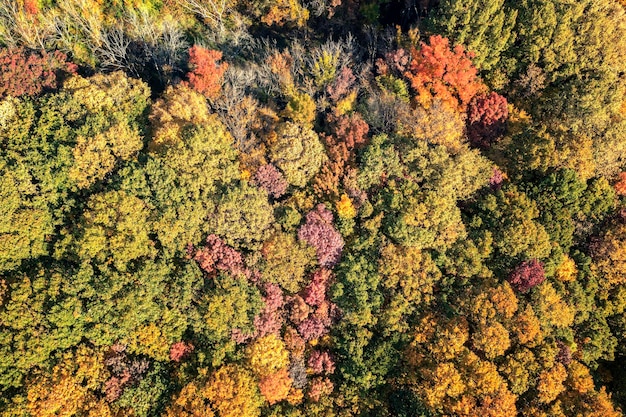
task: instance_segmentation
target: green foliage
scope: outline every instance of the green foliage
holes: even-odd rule
[[[266,192],[243,181],[242,183],[227,190],[217,203],[217,210],[209,216],[207,226],[210,232],[222,236],[227,244],[237,248],[243,248],[254,249],[259,247],[260,243],[268,237],[270,227],[274,220],[273,211]]]
[[[513,187],[487,194],[477,201],[470,220],[471,236],[480,241],[488,240],[493,241],[493,250],[491,259],[497,268],[507,269],[526,259],[545,259],[549,257],[551,249],[549,236],[545,229],[537,220],[539,216],[539,211],[535,202],[528,198],[526,194]]]
[[[622,416],[612,401],[626,398],[621,369],[626,333],[626,234],[623,163],[626,159],[626,13],[620,0],[420,1],[398,8],[399,2],[132,0],[0,0],[0,41],[7,47],[0,72],[11,75],[0,109],[0,416],[153,416],[157,417],[360,416]],[[79,77],[69,61],[53,74],[25,56],[47,56],[43,51],[64,50],[81,65]],[[29,51],[18,60],[12,50]]]
[[[505,0],[491,1],[480,0],[465,2],[454,0],[445,0],[440,2],[438,12],[428,19],[427,24],[430,30],[448,37],[454,42],[465,46],[467,50],[475,54],[473,61],[478,68],[491,74],[500,71],[503,66],[506,70],[506,61],[502,59],[502,55],[514,44],[516,36],[514,29],[518,13],[516,9],[505,6]]]
[[[270,145],[270,150],[269,155],[272,162],[284,173],[285,177],[290,184],[300,187],[305,186],[308,181],[318,172],[327,157],[324,151],[324,148],[317,135],[313,130],[291,122],[286,122],[280,126],[276,134],[276,141]]]

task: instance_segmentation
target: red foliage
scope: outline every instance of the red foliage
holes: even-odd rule
[[[505,132],[506,128],[506,121],[508,117],[508,104],[506,98],[494,92],[487,95],[481,95],[474,98],[470,103],[468,111],[468,135],[471,142],[474,146],[485,148],[497,141]]]
[[[212,277],[219,271],[228,272],[235,275],[245,273],[245,270],[241,254],[234,249],[225,244],[218,236],[211,234],[206,239],[206,246],[197,250],[193,257],[202,269]]]
[[[341,116],[337,121],[335,127],[335,134],[339,141],[344,142],[347,148],[352,151],[356,147],[365,144],[367,140],[367,135],[369,131],[369,126],[361,116],[359,113],[354,113],[349,116]]]
[[[284,300],[282,290],[278,285],[271,283],[266,283],[264,286],[265,295],[263,299],[265,306],[263,310],[259,316],[255,317],[254,322],[256,332],[255,336],[259,338],[272,333],[278,335],[284,322],[283,313]]]
[[[335,368],[335,364],[332,358],[328,352],[313,351],[310,356],[307,363],[309,368],[316,374],[330,374],[334,373]]]
[[[53,90],[57,88],[64,73],[76,73],[77,65],[67,61],[67,56],[59,51],[48,53],[44,51],[38,53],[28,51],[23,48],[0,50],[0,98],[7,96],[17,97],[22,96],[35,96],[46,90]]]
[[[189,49],[189,63],[190,71],[188,74],[189,83],[191,87],[208,98],[213,99],[218,97],[220,93],[223,76],[228,67],[228,63],[218,63],[222,57],[222,52],[214,50],[209,50],[198,45],[195,45]]]
[[[283,175],[273,164],[267,164],[260,167],[255,174],[255,181],[259,187],[268,192],[268,194],[275,198],[281,197],[287,191],[288,184]]]
[[[342,68],[339,74],[332,85],[327,86],[327,93],[329,94],[329,98],[334,102],[338,102],[341,98],[349,93],[356,80],[351,69],[347,66]]]
[[[541,284],[545,279],[545,272],[542,263],[535,259],[523,262],[517,267],[514,270],[508,278],[509,283],[518,291],[524,293],[528,291],[537,285]]]
[[[328,332],[329,323],[325,320],[319,317],[311,316],[301,322],[298,326],[298,331],[305,341],[309,341],[320,338]]]
[[[323,267],[331,267],[339,261],[344,244],[342,236],[333,226],[333,215],[321,202],[316,208],[307,214],[305,224],[301,226],[298,232],[299,239],[306,242],[315,248],[319,264]]]
[[[311,281],[303,291],[303,298],[306,303],[311,306],[320,306],[325,300],[329,281],[332,275],[331,271],[327,269],[320,269],[315,272]]]
[[[626,172],[621,172],[619,175],[619,180],[614,186],[615,191],[618,195],[622,196],[626,195]]]
[[[451,49],[449,40],[438,35],[429,37],[429,43],[422,42],[419,50],[412,49],[411,54],[413,58],[405,75],[410,82],[412,87],[417,93],[417,100],[423,104],[429,103],[432,98],[436,98],[449,105],[464,112],[474,96],[485,89],[477,74],[477,70],[471,62],[472,55],[466,52],[460,44]]]
[[[381,75],[388,75],[391,71],[402,74],[406,72],[411,57],[405,49],[400,48],[394,51],[385,54],[384,60],[379,58],[376,62],[377,72]]]
[[[559,351],[556,357],[556,360],[560,362],[565,366],[569,365],[572,361],[572,353],[570,348],[566,344],[561,341],[557,341],[557,346],[559,347]]]
[[[150,363],[145,359],[134,359],[128,356],[125,352],[125,346],[118,344],[112,346],[104,362],[112,376],[105,382],[105,394],[108,401],[112,402],[119,398],[126,387],[135,383],[141,380],[148,369]]]
[[[489,181],[490,188],[495,191],[501,189],[504,178],[503,173],[496,167],[494,167],[492,175]]]
[[[170,348],[170,360],[175,362],[179,362],[186,356],[194,350],[194,346],[192,344],[181,341],[173,344]]]

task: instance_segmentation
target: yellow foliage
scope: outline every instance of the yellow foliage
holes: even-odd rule
[[[220,417],[256,417],[260,415],[260,408],[263,403],[255,380],[250,372],[240,366],[233,364],[229,364],[218,369],[211,377],[202,394],[210,401],[213,409],[218,413]]]
[[[316,262],[315,248],[303,242],[296,240],[294,234],[281,232],[276,232],[271,238],[264,242],[262,249],[262,253],[266,263],[263,272],[264,280],[279,284],[282,288],[291,293],[296,293],[301,290],[305,282],[305,274]]]
[[[350,198],[349,198],[346,193],[342,194],[340,201],[336,202],[336,207],[338,215],[343,218],[350,219],[355,217],[356,211],[352,202]]]
[[[505,281],[505,282],[499,285],[495,288],[490,289],[489,294],[492,302],[498,313],[508,320],[518,311],[518,300],[516,295],[509,283]]]
[[[321,53],[315,61],[311,70],[313,76],[316,84],[319,87],[326,85],[334,80],[336,73],[339,57],[339,51],[331,52],[323,49]]]
[[[104,359],[101,352],[96,352],[82,345],[76,349],[76,353],[69,352],[64,355],[60,363],[54,367],[51,375],[43,374],[35,377],[27,387],[27,408],[31,415],[41,417],[51,417],[55,416],[70,417],[94,408],[98,400],[93,393],[103,382],[107,375],[104,365]]]
[[[192,126],[205,124],[209,122],[210,116],[205,97],[201,94],[191,89],[183,84],[168,87],[168,88],[160,99],[155,102],[149,117],[153,128],[153,137],[149,144],[149,150],[153,152],[159,152],[164,148],[171,147],[182,140],[181,134],[185,128]]]
[[[191,382],[185,386],[168,407],[163,417],[214,417],[214,413],[206,401],[203,390],[199,387],[197,382]]]
[[[536,304],[538,316],[540,317],[552,326],[564,328],[569,326],[573,323],[575,315],[575,310],[564,301],[550,282],[545,282],[537,288]]]
[[[466,123],[461,113],[450,107],[443,105],[440,101],[436,100],[433,104],[426,108],[421,106],[414,108],[408,107],[398,115],[397,133],[417,141],[424,141],[436,145],[443,145],[453,154],[459,153],[463,148],[467,140],[465,136],[465,127]]]
[[[593,257],[595,262],[594,267],[601,282],[601,287],[608,289],[618,285],[626,284],[626,225],[620,223],[609,229],[604,235],[601,242],[593,252]]]
[[[302,390],[292,387],[286,399],[288,403],[295,406],[301,404],[304,398],[304,394]]]
[[[516,108],[512,103],[508,103],[508,112],[509,116],[507,120],[507,134],[514,136],[523,132],[528,126],[532,124],[532,120],[530,116],[523,110]]]
[[[355,104],[357,96],[356,91],[352,91],[345,97],[337,102],[334,112],[336,116],[340,116],[350,112],[354,109]]]
[[[567,384],[574,390],[582,394],[590,392],[594,390],[594,382],[589,370],[585,365],[576,361],[572,361],[568,366],[568,374]]]
[[[154,323],[150,323],[150,324],[143,326],[137,330],[130,336],[128,346],[129,351],[138,354],[143,354],[160,361],[169,361],[169,350],[170,344],[158,326]]]
[[[459,317],[449,321],[444,325],[437,328],[434,334],[434,339],[431,346],[428,347],[433,356],[445,360],[449,360],[454,358],[464,349],[464,345],[467,341],[469,337],[469,325],[466,319],[462,317]]]
[[[316,116],[316,106],[315,102],[311,96],[301,91],[292,91],[287,95],[291,96],[288,103],[282,114],[285,117],[290,119],[294,122],[302,125],[303,126],[311,127]]]
[[[128,160],[136,154],[143,147],[143,143],[138,131],[124,123],[118,123],[106,131],[89,138],[80,135],[73,150],[74,163],[69,172],[69,178],[75,181],[79,188],[86,188],[98,181],[104,179],[106,175],[112,171],[116,163],[116,159]]]
[[[563,384],[567,376],[567,372],[564,366],[560,362],[556,362],[553,367],[540,373],[537,388],[539,401],[543,403],[549,403],[555,400],[557,397],[565,388]]]
[[[487,358],[494,359],[504,354],[510,346],[509,334],[505,327],[500,323],[496,321],[485,324],[479,324],[476,330],[472,336],[472,344],[474,348],[484,353]]]
[[[85,112],[95,114],[107,114],[111,117],[118,116],[127,117],[131,115],[139,116],[145,107],[150,95],[150,89],[143,81],[128,77],[121,70],[108,74],[100,73],[88,78],[73,76],[64,82],[63,91],[71,94],[73,99],[82,107],[74,109],[74,113],[69,116],[78,119]]]
[[[255,341],[248,347],[247,356],[250,367],[259,377],[264,377],[276,372],[280,369],[288,365],[289,361],[289,353],[286,348],[284,342],[274,334],[271,334],[260,338]]]
[[[289,23],[294,23],[297,27],[301,27],[305,25],[309,17],[309,10],[304,7],[296,0],[276,0],[272,5],[265,15],[262,16],[261,21],[268,25],[273,25],[282,26]]]
[[[520,395],[524,393],[530,388],[539,369],[539,365],[532,351],[525,348],[520,349],[507,355],[503,362],[499,368],[500,373],[506,377],[511,391],[516,394]]]
[[[560,281],[565,282],[570,282],[575,280],[577,276],[577,268],[575,263],[573,259],[572,259],[567,255],[565,255],[561,263],[558,267],[555,273],[555,277]]]
[[[499,373],[496,366],[491,362],[482,359],[474,353],[468,350],[461,358],[460,362],[464,368],[463,370],[466,374],[466,381],[468,391],[480,396],[492,395],[498,393],[506,385],[505,381]]]
[[[462,376],[452,363],[448,362],[436,364],[435,369],[425,369],[422,373],[425,379],[425,383],[418,388],[424,401],[430,408],[439,409],[443,401],[447,397],[455,398],[459,396],[465,391],[465,387]]]
[[[11,97],[7,97],[0,101],[0,128],[4,128],[8,126],[12,122],[17,110],[16,105],[18,102],[18,100]]]

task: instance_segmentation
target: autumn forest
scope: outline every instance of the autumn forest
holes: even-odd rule
[[[626,411],[626,0],[0,0],[0,417],[622,417]]]

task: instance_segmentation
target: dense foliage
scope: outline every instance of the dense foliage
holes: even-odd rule
[[[626,401],[626,2],[610,0],[452,0],[430,1],[361,0],[277,1],[201,0],[0,0],[0,417],[254,417],[355,416],[444,417],[620,417]]]

